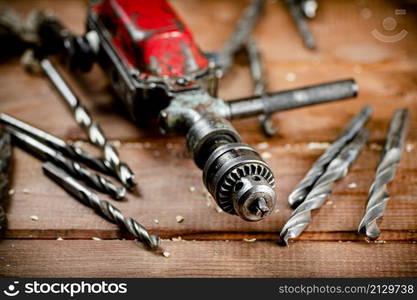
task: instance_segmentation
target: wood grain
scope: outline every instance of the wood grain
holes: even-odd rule
[[[163,242],[172,257],[166,259],[144,251],[132,241],[115,240],[121,238],[132,238],[79,203],[42,175],[39,161],[17,148],[14,154],[13,195],[5,203],[8,219],[8,227],[0,244],[0,276],[129,277],[197,277],[201,276],[250,277],[383,277],[416,276],[417,206],[417,100],[416,5],[407,6],[405,1],[340,1],[322,0],[317,18],[309,23],[318,43],[318,51],[310,51],[304,48],[286,9],[280,1],[268,1],[265,13],[254,34],[260,46],[268,74],[269,92],[350,77],[358,81],[361,90],[357,99],[275,114],[274,120],[279,126],[278,136],[267,139],[262,135],[256,118],[234,122],[246,143],[256,146],[266,140],[268,147],[259,151],[272,155],[268,160],[278,180],[278,208],[272,215],[260,223],[248,223],[227,214],[217,212],[213,201],[207,198],[201,179],[201,173],[187,156],[182,137],[163,137],[155,125],[143,129],[130,122],[124,109],[110,91],[105,74],[97,67],[89,74],[70,74],[63,69],[64,75],[111,139],[122,142],[119,148],[122,158],[129,163],[137,175],[142,197],[129,195],[127,201],[118,203],[112,200],[124,213],[135,218],[152,231],[166,238],[181,236],[186,242]],[[373,105],[375,112],[367,127],[371,129],[370,142],[347,176],[336,184],[327,204],[313,215],[313,221],[304,234],[288,248],[276,246],[279,231],[291,212],[286,200],[293,188],[324,150],[311,147],[317,142],[332,142],[348,121],[365,104]],[[0,111],[11,114],[65,139],[86,141],[86,136],[77,125],[53,88],[44,78],[24,73],[17,58],[0,65]],[[380,226],[383,232],[379,244],[369,243],[355,233],[366,203],[367,192],[372,181],[391,116],[394,110],[401,107],[409,107],[412,117],[407,146],[395,179],[389,186],[391,197]],[[202,0],[172,0],[171,2],[188,25],[204,51],[214,51],[221,47],[248,1]],[[15,0],[8,3],[24,15],[34,8],[53,10],[74,32],[83,33],[86,1]],[[253,90],[244,56],[240,58],[221,84],[220,97],[230,99],[251,95]],[[407,37],[397,43],[386,43],[376,40],[371,33],[374,28],[388,35],[407,29]],[[383,31],[382,22],[387,16],[394,16],[398,26],[394,32]],[[408,10],[405,16],[396,16],[393,12],[400,7]],[[241,242],[246,238],[257,238],[257,243]],[[184,215],[184,222],[176,223],[176,215]],[[107,239],[102,241],[90,241],[93,236]],[[296,76],[294,81],[287,80],[289,72]],[[99,153],[86,143],[83,148]],[[350,183],[356,183],[355,189],[347,188]],[[38,216],[38,222],[31,219],[32,215]],[[70,240],[54,241],[59,237]]]

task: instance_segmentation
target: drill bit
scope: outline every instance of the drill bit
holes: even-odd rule
[[[321,207],[332,191],[333,183],[346,175],[350,166],[355,160],[366,143],[370,132],[365,128],[359,132],[351,142],[346,145],[343,149],[330,163],[326,171],[317,181],[307,196],[304,202],[299,205],[293,212],[281,231],[280,235],[284,243],[288,245],[288,239],[298,237],[311,222],[311,211]]]
[[[76,121],[84,130],[87,134],[90,141],[91,142],[102,150],[104,158],[115,172],[117,176],[124,186],[132,190],[136,185],[134,174],[126,163],[121,162],[116,148],[112,146],[106,138],[103,131],[97,123],[93,121],[92,117],[84,106],[82,106],[79,100],[50,61],[47,59],[41,59],[40,64],[42,69],[57,89],[68,106],[69,106],[73,113]]]
[[[60,152],[56,151],[33,138],[12,128],[7,127],[7,131],[11,134],[16,141],[43,160],[51,161],[58,165],[74,176],[85,182],[92,187],[100,191],[110,195],[115,199],[121,199],[126,195],[126,190],[122,187],[117,187],[111,182],[97,173],[92,173],[78,163],[63,156]]]
[[[66,142],[59,138],[42,130],[9,115],[2,113],[0,116],[0,121],[9,127],[12,127],[26,134],[31,136],[45,144],[57,150],[76,161],[82,162],[84,164],[97,171],[110,175],[115,175],[113,169],[109,166],[108,162],[100,158],[94,156],[80,148],[71,143]]]
[[[234,31],[229,38],[225,43],[223,47],[217,55],[218,60],[217,65],[221,68],[223,75],[226,73],[233,63],[234,57],[237,52],[243,48],[245,44],[248,40],[253,29],[265,5],[265,0],[254,0],[244,11],[237,24]]]
[[[308,6],[303,5],[299,0],[284,0],[288,7],[291,15],[303,40],[306,47],[310,49],[316,49],[315,39],[309,28],[305,16],[315,16],[315,8],[313,15],[312,5]],[[317,8],[317,3],[315,7]]]
[[[0,128],[0,233],[4,229],[6,221],[6,214],[2,205],[3,200],[7,198],[9,190],[10,181],[9,176],[9,172],[12,153],[12,149],[10,139],[10,135],[2,128]]]
[[[396,110],[391,120],[386,142],[381,158],[376,171],[375,179],[370,188],[368,196],[368,201],[365,213],[359,225],[358,232],[363,234],[372,239],[378,238],[380,234],[380,230],[377,224],[377,220],[382,217],[387,203],[390,198],[387,188],[387,184],[394,179],[397,166],[399,164],[402,154],[403,145],[407,134],[409,122],[409,111],[406,109]]]
[[[64,189],[86,205],[91,207],[98,213],[113,223],[118,225],[126,229],[143,243],[151,249],[155,250],[159,247],[160,239],[157,235],[152,235],[139,223],[130,217],[126,217],[114,206],[108,202],[100,199],[96,194],[78,182],[62,169],[50,162],[45,162],[42,167],[45,173],[59,185]]]
[[[330,146],[319,158],[289,196],[288,201],[292,207],[296,207],[301,203],[302,203],[316,182],[322,175],[325,172],[328,165],[350,140],[352,140],[363,127],[366,123],[371,115],[373,110],[371,106],[365,106],[349,123],[345,129]]]
[[[255,96],[261,97],[265,97],[267,92],[267,82],[264,70],[260,53],[256,42],[253,38],[248,40],[246,44],[246,49],[249,61],[250,71],[252,80],[254,84]],[[261,124],[262,130],[266,136],[272,137],[277,131],[276,127],[272,122],[270,114],[262,114],[259,118]]]

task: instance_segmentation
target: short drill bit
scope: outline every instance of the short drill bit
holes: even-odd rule
[[[332,191],[333,183],[346,175],[351,164],[355,161],[361,150],[366,144],[369,135],[369,131],[364,127],[356,136],[330,163],[326,171],[317,181],[307,196],[304,202],[299,205],[293,212],[290,218],[284,226],[280,234],[282,239],[285,244],[288,244],[288,239],[298,237],[311,222],[311,211],[321,207]]]
[[[91,142],[102,150],[104,158],[114,170],[122,184],[132,190],[136,185],[134,173],[131,170],[126,163],[121,162],[116,148],[109,143],[99,125],[94,121],[86,108],[82,106],[79,100],[50,61],[47,59],[41,59],[40,64],[42,69],[60,93],[65,101],[72,111],[76,121],[86,132],[90,141]]]
[[[11,158],[12,154],[12,148],[10,140],[10,134],[0,127],[0,233],[4,229],[6,221],[6,214],[3,207],[3,202],[8,196],[10,183],[9,174]]]
[[[397,166],[399,163],[402,155],[402,151],[408,130],[409,120],[409,111],[406,109],[400,109],[395,111],[391,121],[387,138],[381,158],[376,171],[375,179],[370,188],[368,196],[368,201],[365,213],[359,225],[358,232],[363,234],[372,239],[377,239],[380,235],[380,230],[377,224],[377,220],[382,217],[387,203],[390,198],[387,188],[387,184],[394,179]]]
[[[2,113],[0,116],[0,122],[10,127],[12,127],[26,134],[31,136],[45,144],[57,150],[76,161],[82,162],[84,164],[97,171],[110,175],[115,175],[114,170],[109,166],[108,162],[99,157],[95,157],[89,153],[71,143],[66,142],[59,138],[40,129],[18,119],[6,114]]]
[[[316,49],[315,39],[308,26],[306,19],[306,13],[312,16],[312,10],[308,7],[303,7],[303,3],[298,0],[284,0],[288,7],[291,15],[303,40],[306,47],[310,49]],[[315,16],[315,9],[314,14]]]
[[[222,49],[218,54],[218,64],[222,71],[224,75],[233,63],[234,57],[237,52],[243,48],[248,40],[253,29],[256,24],[263,9],[265,5],[265,0],[253,0],[251,4],[245,9],[236,26],[234,31],[225,44]]]
[[[326,170],[326,169],[329,164],[350,140],[352,140],[363,127],[369,119],[373,110],[371,106],[365,106],[349,123],[345,129],[313,165],[306,175],[300,182],[289,196],[288,201],[291,206],[295,207],[302,203],[313,186]]]
[[[126,195],[126,190],[122,187],[117,187],[111,182],[102,176],[96,173],[92,173],[78,163],[63,156],[60,152],[56,151],[33,138],[12,128],[8,127],[7,129],[12,135],[14,139],[24,147],[36,155],[43,160],[51,161],[58,165],[74,176],[85,182],[92,187],[111,196],[116,199],[121,199]]]
[[[66,172],[52,163],[50,162],[45,162],[42,167],[45,173],[64,189],[86,205],[92,208],[101,215],[110,221],[126,229],[143,243],[151,249],[154,250],[159,247],[160,239],[157,235],[152,235],[140,224],[132,218],[123,216],[121,212],[114,206],[108,202],[100,199],[96,194],[78,182]]]
[[[254,91],[255,96],[263,97],[267,96],[267,82],[266,78],[259,49],[255,40],[251,37],[246,44],[246,48],[249,61],[250,70],[251,76],[254,86],[255,92]],[[274,135],[277,131],[276,127],[272,122],[270,114],[264,114],[259,117],[262,129],[265,135],[270,137]]]

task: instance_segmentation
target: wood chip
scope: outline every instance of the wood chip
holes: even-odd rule
[[[346,186],[350,189],[354,189],[357,188],[357,184],[354,182],[350,183]]]
[[[266,142],[263,142],[258,144],[257,143],[256,148],[260,150],[264,150],[268,148],[269,146],[270,145]]]
[[[261,155],[262,158],[265,159],[270,159],[272,157],[271,153],[267,152],[262,152]]]
[[[166,258],[170,257],[170,253],[167,251],[163,251],[162,255]]]
[[[10,189],[8,192],[9,197],[10,196],[14,195],[15,191],[14,189]]]
[[[371,143],[369,146],[370,149],[376,151],[380,151],[384,148],[379,144],[375,143]]]
[[[414,145],[412,144],[407,144],[406,146],[406,150],[407,152],[411,152],[414,148]]]
[[[182,241],[182,240],[181,236],[176,237],[178,238],[172,238],[171,240],[175,242]]]
[[[177,215],[176,218],[177,223],[182,223],[184,221],[184,217],[180,215]]]
[[[98,237],[92,237],[92,240],[99,241],[102,239]]]
[[[196,190],[195,186],[190,186],[189,189],[190,192],[194,192]]]
[[[325,142],[311,142],[307,144],[307,148],[311,150],[320,149],[318,150],[323,150],[327,149],[330,145],[329,143]]]
[[[248,242],[255,242],[256,240],[256,238],[252,238],[248,239],[249,238],[244,238],[243,241]]]
[[[154,223],[157,224],[159,224],[159,220],[158,219],[154,219]]]
[[[62,237],[58,237],[57,239],[58,241],[62,241],[64,239]]]
[[[30,219],[34,221],[38,221],[39,219],[39,217],[35,215],[32,215],[31,217],[30,215]]]
[[[216,206],[216,211],[219,213],[223,213],[223,210],[218,206]]]

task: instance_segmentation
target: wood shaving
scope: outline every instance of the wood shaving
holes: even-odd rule
[[[170,257],[170,253],[167,251],[165,251],[161,254],[166,258]]]
[[[39,219],[39,217],[35,215],[32,215],[31,217],[30,215],[30,219],[34,221],[38,221]]]
[[[57,239],[58,241],[62,241],[64,239],[62,237],[58,237]]]
[[[223,213],[223,210],[218,206],[216,206],[216,211],[219,213]]]
[[[270,145],[266,142],[263,142],[258,144],[257,143],[256,148],[260,150],[264,150],[268,148],[269,146]]]
[[[184,221],[184,217],[180,215],[177,215],[176,218],[177,223],[182,223]]]
[[[261,152],[261,157],[264,159],[270,159],[272,157],[271,153],[267,152],[263,152],[262,154]]]
[[[189,189],[190,192],[194,192],[196,190],[195,186],[190,186]]]
[[[171,240],[175,242],[182,241],[182,240],[181,236],[176,237],[178,238],[172,238]]]
[[[325,142],[311,142],[307,144],[307,148],[310,150],[314,150],[316,149],[323,150],[327,149],[330,145],[329,143]]]
[[[350,183],[346,186],[350,189],[354,189],[357,188],[357,184],[354,182]]]
[[[102,239],[98,237],[92,237],[92,240],[99,241]]]
[[[255,242],[256,240],[256,238],[252,238],[248,239],[249,238],[244,238],[243,241],[248,242]]]
[[[159,224],[159,220],[158,219],[154,219],[154,223]]]
[[[8,192],[9,197],[10,196],[14,195],[15,192],[14,189],[10,189]]]

